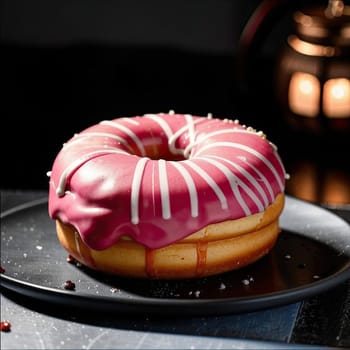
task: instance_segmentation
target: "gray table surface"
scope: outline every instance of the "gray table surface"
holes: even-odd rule
[[[302,302],[264,310],[256,312],[219,316],[197,317],[164,317],[105,315],[91,315],[74,310],[70,310],[36,301],[2,288],[1,292],[1,320],[9,320],[12,326],[10,332],[1,332],[1,349],[8,349],[214,349],[280,349],[289,348],[294,349],[325,348],[322,346],[294,343],[292,337],[293,329],[302,306]],[[1,191],[1,207],[2,211],[31,200],[47,196],[45,191]]]

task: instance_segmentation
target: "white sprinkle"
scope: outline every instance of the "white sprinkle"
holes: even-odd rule
[[[219,290],[225,290],[226,289],[226,285],[223,283],[221,283],[219,287]]]
[[[278,149],[276,145],[274,143],[270,142],[269,143],[276,152]]]
[[[43,249],[43,247],[39,245],[38,246],[37,244],[36,249],[41,250]]]

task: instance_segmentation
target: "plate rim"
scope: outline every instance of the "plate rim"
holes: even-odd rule
[[[2,286],[11,291],[39,300],[44,300],[58,304],[70,304],[78,308],[89,304],[89,308],[97,308],[102,301],[109,306],[111,312],[125,312],[129,314],[138,314],[143,313],[160,314],[164,315],[165,306],[167,314],[180,315],[185,315],[189,314],[198,315],[219,315],[231,313],[256,311],[268,308],[281,306],[295,302],[299,302],[304,299],[327,291],[350,279],[350,259],[339,270],[321,280],[285,290],[266,293],[259,295],[236,297],[229,297],[220,299],[216,298],[184,299],[162,298],[155,298],[139,295],[134,298],[129,298],[114,296],[105,296],[89,294],[81,291],[77,294],[73,291],[39,285],[26,281],[20,280],[5,273],[0,273],[0,281]],[[11,216],[23,210],[25,210],[48,203],[48,197],[42,197],[13,207],[0,213],[1,219]],[[325,211],[334,216],[350,227],[346,220],[331,211],[316,204],[294,197],[286,195],[286,200],[291,199],[302,204],[306,204],[316,208],[318,210]],[[191,308],[186,308],[184,312],[179,306],[189,306],[190,304]],[[205,306],[204,310],[201,309]]]

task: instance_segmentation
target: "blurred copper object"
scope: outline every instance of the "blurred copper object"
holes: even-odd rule
[[[324,204],[330,206],[348,207],[350,210],[350,179],[348,175],[344,170],[333,167],[325,168],[320,166],[318,162],[310,160],[302,160],[293,165],[290,179],[287,181],[286,188],[287,193],[291,195],[311,202]]]
[[[324,205],[350,208],[350,174],[349,170],[350,132],[350,7],[346,1],[298,0],[262,0],[246,23],[239,42],[237,66],[239,81],[242,91],[242,96],[250,99],[265,96],[260,101],[259,108],[270,107],[267,103],[272,103],[273,112],[264,122],[272,122],[273,129],[280,138],[279,147],[283,149],[285,162],[290,178],[286,184],[287,193],[296,197]],[[273,44],[274,51],[271,57],[272,69],[261,75],[262,64],[264,57],[263,52],[269,44]],[[266,90],[270,87],[275,92],[272,99],[264,100],[268,94]],[[248,105],[242,97],[243,108],[249,108]]]
[[[350,131],[350,7],[344,5],[343,1],[334,0],[327,3],[325,7],[315,6],[297,10],[293,14],[293,23],[295,32],[289,35],[276,63],[276,84],[277,98],[285,114],[290,125],[295,128],[304,131],[320,132],[327,133],[331,131],[342,133]]]

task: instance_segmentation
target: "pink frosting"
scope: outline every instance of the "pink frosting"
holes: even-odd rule
[[[50,176],[49,191],[49,213],[51,217],[73,225],[90,248],[97,250],[104,249],[116,243],[121,236],[125,235],[152,249],[166,246],[182,239],[210,224],[243,217],[264,211],[285,188],[285,171],[275,146],[268,141],[262,133],[242,126],[236,121],[186,115],[161,113],[129,118],[121,118],[105,121],[86,129],[73,137],[65,144],[55,159]]]

